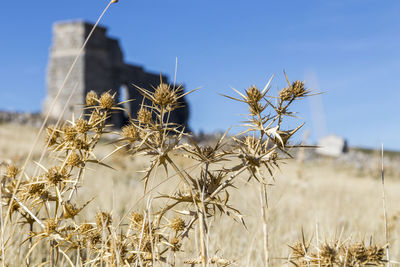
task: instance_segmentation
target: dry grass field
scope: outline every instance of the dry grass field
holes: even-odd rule
[[[309,161],[301,164],[294,160],[287,160],[275,174],[276,183],[269,190],[269,213],[268,217],[270,260],[271,266],[292,266],[287,262],[293,252],[289,247],[302,239],[302,231],[311,247],[335,240],[342,242],[354,242],[363,241],[381,245],[385,245],[385,232],[382,203],[381,180],[376,174],[360,176],[325,159],[321,161]],[[83,203],[95,196],[94,200],[79,214],[76,221],[83,222],[89,217],[93,218],[99,210],[111,212],[114,219],[112,224],[118,224],[118,219],[132,211],[136,211],[146,207],[146,203],[154,198],[157,192],[174,192],[178,184],[168,181],[143,197],[144,188],[141,179],[144,175],[138,170],[143,170],[148,163],[146,157],[131,157],[125,152],[119,152],[108,158],[106,163],[112,166],[115,170],[100,166],[88,167],[83,184],[78,190],[79,202]],[[247,229],[240,223],[233,221],[227,216],[216,217],[208,221],[209,231],[207,243],[209,253],[231,261],[234,266],[263,266],[262,219],[260,215],[260,195],[259,186],[254,180],[247,182],[243,175],[236,184],[237,189],[231,189],[231,204],[242,213]],[[18,165],[22,164],[31,147],[38,129],[25,126],[2,124],[0,128],[0,158],[3,174],[9,160]],[[395,259],[400,259],[400,223],[395,216],[400,214],[400,180],[396,177],[386,177],[385,187],[392,266],[396,266]],[[177,266],[181,266],[183,259],[199,257],[200,249],[196,238],[186,239],[184,252],[177,252],[176,257]],[[47,249],[36,250],[30,259],[34,267],[46,259]],[[103,139],[96,149],[97,155],[106,155],[113,150],[113,145]],[[44,144],[44,136],[33,152],[33,161],[38,160],[43,150]],[[150,188],[168,178],[162,168],[158,172],[156,181],[151,181]],[[8,255],[21,253],[15,266],[23,265],[23,253],[17,249],[19,242],[15,242],[15,251],[8,251]],[[189,168],[187,159],[176,156],[175,162],[183,168]],[[56,159],[46,157],[43,165],[48,165]],[[30,165],[26,172],[35,172],[35,165]],[[25,237],[22,232],[17,232],[21,237],[18,241]],[[167,205],[167,200],[155,205]],[[68,265],[62,259],[59,266]],[[298,178],[299,168],[303,174]],[[169,171],[169,177],[173,175],[173,171]]]

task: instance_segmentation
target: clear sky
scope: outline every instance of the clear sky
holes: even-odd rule
[[[230,87],[243,90],[253,83],[261,88],[272,74],[276,74],[273,84],[273,89],[284,86],[283,69],[291,80],[305,80],[308,86],[327,93],[303,101],[294,108],[306,123],[303,129],[309,129],[313,140],[324,134],[333,133],[347,138],[351,146],[378,147],[382,141],[387,148],[400,150],[400,118],[398,111],[400,100],[400,0],[302,0],[275,1],[261,0],[255,1],[219,0],[215,1],[171,0],[120,0],[118,4],[113,5],[102,21],[102,25],[108,27],[110,36],[119,38],[127,62],[142,65],[149,71],[166,73],[173,77],[176,56],[178,60],[177,80],[185,83],[187,89],[202,88],[188,98],[191,106],[191,127],[196,131],[210,132],[225,129],[240,122],[240,114],[246,113],[245,107],[222,97],[217,93],[234,94]],[[25,0],[21,1],[3,1],[0,11],[0,110],[39,111],[46,92],[45,76],[51,37],[52,24],[58,20],[84,19],[94,22],[108,1],[104,0]]]

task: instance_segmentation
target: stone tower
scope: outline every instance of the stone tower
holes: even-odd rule
[[[112,93],[116,93],[116,99],[124,100],[131,99],[136,99],[126,104],[125,108],[127,108],[134,119],[143,99],[134,85],[150,90],[160,84],[160,74],[149,73],[140,66],[126,64],[123,60],[123,55],[118,40],[107,36],[107,29],[103,27],[97,27],[79,59],[54,107],[49,116],[55,119],[59,118],[70,95],[71,90],[75,90],[62,118],[70,119],[73,113],[76,118],[83,110],[86,93],[93,89],[99,94],[111,90]],[[93,26],[92,24],[82,21],[64,22],[56,23],[53,27],[53,41],[50,53],[47,78],[47,96],[43,105],[43,114],[47,114],[53,101],[65,78],[70,67]],[[186,100],[182,99],[183,108],[174,111],[171,115],[170,121],[183,125],[188,129],[189,108]],[[127,123],[129,115],[121,111],[112,115],[111,122],[116,127],[120,127]],[[165,84],[169,82],[166,76],[162,75],[161,79]]]

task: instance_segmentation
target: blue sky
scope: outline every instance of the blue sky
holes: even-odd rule
[[[102,25],[107,26],[109,35],[120,39],[126,61],[144,66],[147,70],[166,73],[173,77],[176,56],[178,60],[177,79],[189,89],[202,87],[188,98],[191,105],[191,126],[196,131],[202,130],[206,132],[225,129],[240,122],[240,114],[246,113],[246,107],[222,97],[217,93],[234,94],[230,87],[243,90],[252,84],[262,87],[271,75],[275,74],[273,89],[284,86],[283,69],[291,80],[305,80],[309,87],[326,93],[300,102],[293,108],[306,123],[304,129],[309,129],[313,140],[324,134],[334,133],[347,138],[352,146],[378,147],[382,141],[387,148],[400,150],[400,119],[397,114],[400,101],[400,1],[345,0],[269,1],[265,0],[253,1],[220,0],[216,1],[166,0],[149,0],[143,1],[121,0],[118,4],[113,5],[102,21]],[[39,111],[46,92],[45,76],[51,37],[51,27],[56,20],[85,19],[94,22],[108,1],[104,0],[51,0],[26,1],[4,1],[0,13],[1,40],[0,45],[0,110]]]

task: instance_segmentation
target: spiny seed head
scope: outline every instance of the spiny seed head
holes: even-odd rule
[[[68,201],[63,204],[64,219],[72,218],[73,219],[79,212],[80,210],[75,207],[70,201]]]
[[[179,217],[175,217],[171,222],[169,226],[170,226],[171,230],[172,229],[176,232],[183,231],[185,228],[185,223],[183,219]]]
[[[144,217],[141,213],[133,212],[131,215],[131,225],[134,229],[139,230],[141,229],[143,223]]]
[[[113,107],[114,103],[114,99],[112,95],[108,92],[106,92],[102,94],[99,101],[100,102],[100,106],[105,109],[111,109]]]
[[[98,96],[96,92],[92,90],[88,92],[86,96],[86,104],[89,106],[93,106],[97,104]]]
[[[301,81],[297,80],[292,83],[292,92],[295,98],[296,97],[300,97],[305,96],[305,95],[307,92],[305,88],[305,83]]]
[[[82,119],[78,119],[76,122],[76,129],[78,133],[85,133],[89,131],[90,130],[90,126],[87,120]]]
[[[60,133],[55,129],[55,126],[50,126],[46,128],[46,137],[45,141],[47,142],[50,147],[56,144],[59,137],[60,137]]]
[[[65,140],[70,142],[75,140],[77,133],[76,129],[74,128],[76,127],[70,126],[66,126],[63,128],[64,136]]]
[[[29,185],[29,189],[28,193],[32,195],[41,195],[45,188],[45,184],[43,183],[37,183]]]
[[[262,98],[262,96],[261,92],[256,86],[252,85],[246,91],[247,97],[249,102],[251,103],[255,103],[259,102]]]
[[[137,118],[140,123],[145,124],[150,124],[152,121],[152,115],[150,111],[146,108],[141,107],[137,114]]]
[[[79,155],[77,153],[73,152],[69,155],[69,156],[66,163],[67,163],[68,166],[75,167],[80,165],[81,163],[81,159]]]
[[[256,102],[254,103],[250,103],[249,105],[249,109],[250,113],[254,115],[259,114],[266,108],[261,104],[262,103]]]
[[[72,144],[75,149],[81,150],[85,150],[85,151],[89,150],[89,143],[86,141],[81,139],[78,139],[74,140],[73,144]]]
[[[47,234],[50,234],[56,232],[58,224],[57,220],[55,219],[47,219],[47,221],[46,219],[44,223],[45,225],[45,230]]]
[[[180,242],[180,239],[176,237],[174,237],[170,242],[170,243],[172,246],[172,251],[179,251],[182,245]]]
[[[138,131],[134,125],[133,124],[129,124],[122,127],[122,136],[129,140],[130,142],[134,142],[138,140],[139,139],[139,135]]]
[[[205,147],[201,147],[201,152],[204,157],[208,159],[212,158],[212,155],[213,157],[215,151],[214,150],[211,146],[203,146]]]
[[[111,225],[112,221],[112,217],[110,213],[104,212],[98,212],[96,215],[96,222],[97,226],[102,228],[103,227],[107,227]]]
[[[160,106],[174,105],[177,101],[177,97],[175,91],[171,89],[169,85],[162,83],[156,88],[154,95],[155,103]]]
[[[282,102],[283,101],[288,101],[292,99],[292,89],[291,87],[288,87],[284,88],[279,92],[279,96]]]
[[[141,223],[142,222],[144,218],[142,214],[141,213],[133,212],[132,213],[131,218],[132,222],[139,223]]]
[[[60,167],[52,167],[46,172],[45,177],[51,184],[57,184],[57,183],[62,181],[67,178],[67,173],[65,168],[64,168],[60,170]]]
[[[83,223],[85,224],[82,224],[79,228],[81,234],[86,234],[94,228],[93,225],[92,225],[88,223]]]
[[[9,165],[7,169],[7,177],[12,178],[16,178],[17,174],[18,176],[19,170],[15,165]]]

